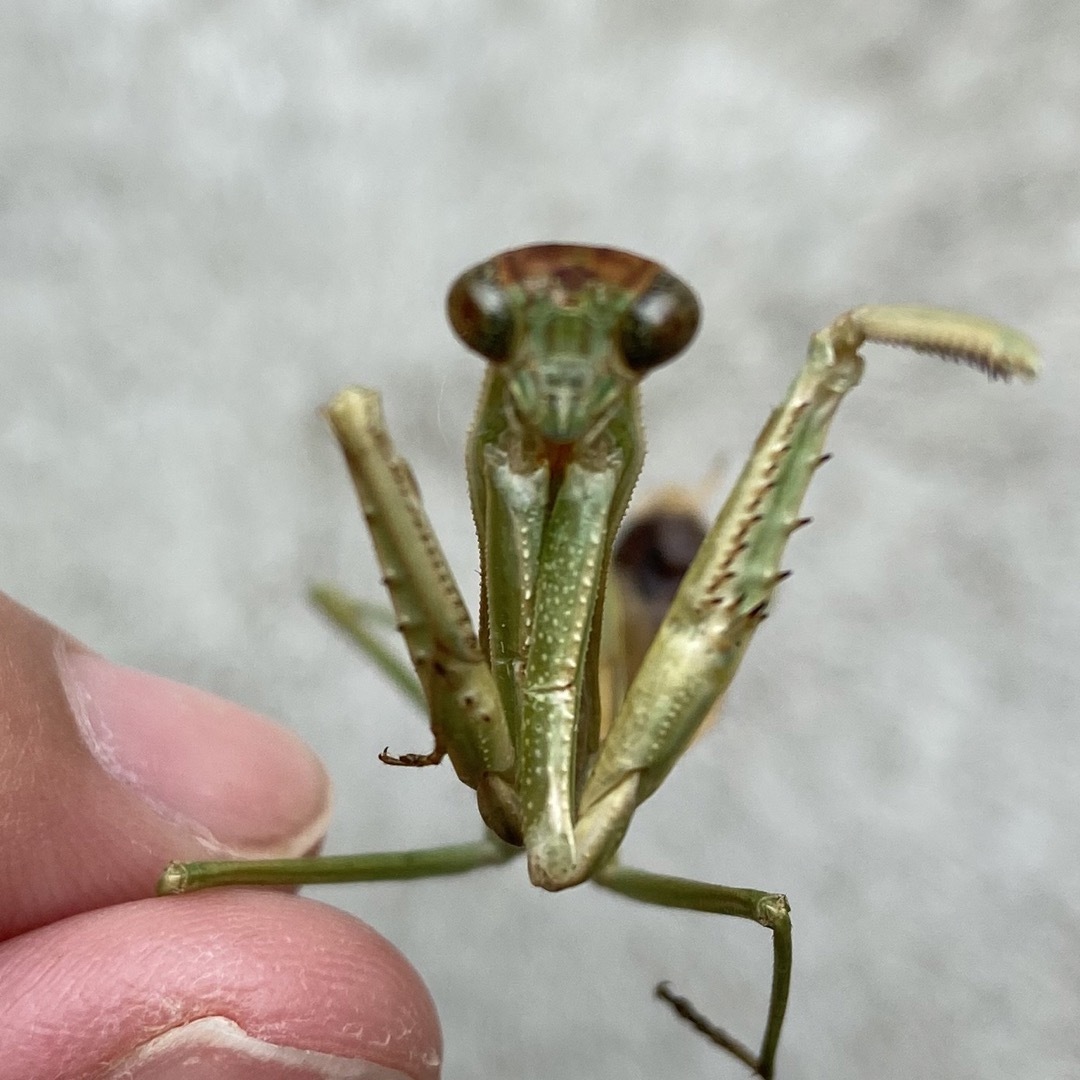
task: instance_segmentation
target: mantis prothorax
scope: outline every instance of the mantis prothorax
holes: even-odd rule
[[[449,321],[460,339],[489,363],[467,449],[468,481],[478,535],[482,586],[477,634],[419,498],[411,471],[389,440],[377,392],[356,387],[341,392],[325,410],[348,464],[416,677],[384,645],[372,609],[328,588],[316,591],[316,602],[379,666],[423,705],[435,740],[431,752],[381,757],[390,764],[425,767],[448,755],[460,779],[474,789],[487,834],[475,843],[405,852],[289,860],[171,864],[158,887],[164,894],[227,884],[271,885],[398,879],[457,873],[505,861],[524,848],[531,882],[553,892],[589,881],[642,902],[753,919],[771,931],[774,955],[771,995],[762,1043],[755,1054],[663,987],[657,990],[692,1024],[763,1077],[772,1077],[789,988],[792,932],[784,895],[660,875],[620,865],[616,854],[636,808],[656,790],[723,695],[781,579],[780,559],[791,534],[808,520],[798,513],[838,403],[861,379],[863,342],[885,342],[967,363],[995,378],[1034,377],[1040,361],[1026,337],[992,321],[935,309],[905,306],[858,307],[811,336],[806,362],[763,428],[731,493],[707,533],[668,531],[627,537],[611,574],[613,545],[644,455],[637,386],[646,373],[680,354],[697,332],[700,306],[690,288],[658,264],[624,250],[546,243],[504,252],[463,273],[448,293]]]

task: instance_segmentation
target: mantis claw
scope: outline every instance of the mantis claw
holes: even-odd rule
[[[390,755],[388,746],[378,755],[378,759],[384,764],[403,767],[413,767],[417,768],[438,765],[445,756],[446,751],[437,746],[428,754],[411,753],[400,755]]]
[[[701,1013],[688,999],[673,992],[668,981],[664,981],[655,986],[654,995],[664,1001],[684,1020],[715,1044],[739,1060],[764,1080],[770,1080],[772,1074],[763,1070],[760,1061],[750,1048],[716,1025]]]

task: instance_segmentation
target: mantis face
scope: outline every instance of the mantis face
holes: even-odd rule
[[[694,336],[701,317],[698,303],[690,287],[652,261],[615,249],[559,244],[543,244],[506,252],[468,270],[452,285],[447,302],[450,323],[464,344],[487,359],[501,381],[520,425],[546,442],[560,446],[590,440],[610,416],[633,392],[642,375],[679,354]]]

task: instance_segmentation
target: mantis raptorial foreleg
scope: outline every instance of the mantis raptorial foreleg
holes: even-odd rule
[[[690,289],[656,264],[630,253],[569,245],[540,245],[503,253],[461,275],[447,298],[450,319],[460,339],[490,362],[467,455],[470,495],[480,543],[481,601],[477,635],[423,509],[410,470],[392,447],[374,391],[345,390],[327,410],[354,480],[416,677],[383,645],[373,610],[323,587],[315,601],[404,692],[423,705],[436,743],[433,752],[382,759],[398,765],[433,765],[446,753],[463,781],[476,790],[480,812],[491,833],[476,843],[376,855],[169,866],[159,891],[174,892],[221,884],[270,884],[391,879],[457,873],[506,861],[524,847],[532,882],[555,891],[591,878],[605,888],[646,903],[753,919],[773,931],[772,990],[761,1050],[752,1053],[664,986],[657,991],[681,1016],[764,1077],[772,1076],[791,977],[791,931],[784,895],[665,876],[618,865],[616,853],[636,807],[658,787],[723,696],[784,572],[779,563],[790,535],[809,520],[798,515],[835,410],[862,374],[861,344],[877,340],[969,363],[995,378],[1035,376],[1038,356],[1027,338],[988,320],[921,307],[858,307],[812,336],[806,362],[764,428],[734,489],[702,541],[695,521],[675,531],[636,534],[611,562],[613,542],[644,453],[636,385],[647,372],[675,356],[694,336],[700,311]]]
[[[822,448],[833,416],[843,396],[859,382],[864,366],[857,349],[870,339],[970,361],[994,376],[1034,375],[1021,341],[985,321],[919,309],[868,307],[849,312],[811,338],[806,363],[793,382],[785,402],[774,411],[758,437],[746,467],[691,564],[622,703],[581,797],[579,829],[632,775],[640,776],[639,803],[656,789],[730,683],[752,635],[766,615],[773,588],[788,575],[778,565],[789,536],[809,519],[799,517],[799,507],[814,472],[824,459]],[[789,907],[784,896],[666,877],[621,867],[606,868],[594,875],[599,884],[648,903],[733,915],[758,921],[773,932],[774,959],[772,991],[762,1049],[755,1060],[739,1044],[672,995],[663,995],[694,1025],[766,1076],[771,1076],[788,995],[791,955]]]
[[[471,787],[478,787],[487,775],[505,772],[514,762],[511,735],[486,657],[479,645],[470,618],[422,504],[411,471],[395,450],[385,428],[379,396],[372,391],[357,388],[341,392],[328,407],[327,415],[339,439],[370,531],[402,633],[423,690],[436,746],[431,755],[411,755],[404,761],[415,764],[436,764],[444,752],[449,755],[460,778]]]

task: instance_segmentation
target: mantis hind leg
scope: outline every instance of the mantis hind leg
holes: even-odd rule
[[[784,895],[751,889],[730,887],[653,873],[609,863],[592,878],[600,886],[635,900],[654,905],[733,916],[754,921],[771,930],[773,947],[772,985],[764,1035],[757,1054],[704,1017],[686,999],[676,996],[664,982],[657,987],[657,995],[670,1004],[678,1014],[713,1042],[730,1053],[767,1080],[773,1076],[778,1045],[789,993],[792,953],[790,910]]]

